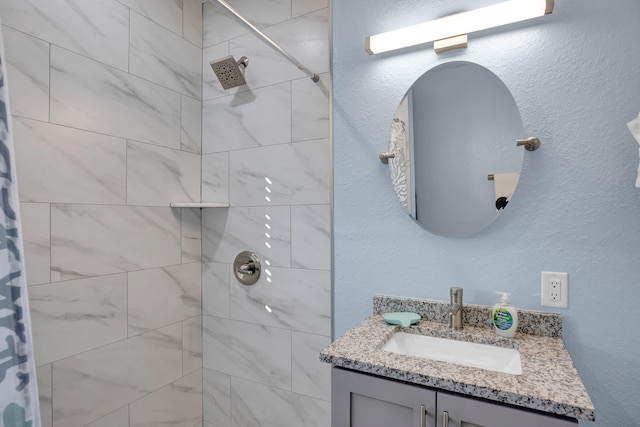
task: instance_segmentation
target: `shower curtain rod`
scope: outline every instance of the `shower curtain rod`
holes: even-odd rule
[[[249,21],[239,14],[236,10],[223,0],[209,0],[210,2],[219,4],[232,14],[248,29],[260,38],[272,48],[283,56],[311,78],[313,82],[318,82],[320,79],[318,74],[312,72],[285,50],[272,40]]]

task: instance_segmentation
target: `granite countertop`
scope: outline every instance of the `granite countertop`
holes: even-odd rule
[[[473,315],[491,309],[483,306],[465,307],[465,315],[471,320],[471,324],[465,323],[464,329],[455,331],[441,321],[443,310],[448,304],[435,301],[380,297],[375,297],[374,312],[396,311],[416,311],[424,317],[418,324],[406,328],[387,324],[379,313],[363,321],[320,353],[320,359],[335,366],[480,398],[576,419],[595,420],[595,409],[577,372],[560,335],[562,327],[555,327],[555,332],[545,334],[549,329],[535,327],[528,331],[527,325],[520,325],[515,338],[504,338],[496,335],[494,331],[486,327],[488,316]],[[513,375],[384,351],[380,349],[394,333],[399,331],[519,349],[521,355],[522,375]],[[408,305],[415,310],[397,310],[407,307],[407,302],[423,304],[423,313],[416,309],[417,305]],[[536,312],[524,312],[522,318],[535,317]],[[424,303],[430,311],[424,313]],[[544,318],[549,313],[540,313]]]

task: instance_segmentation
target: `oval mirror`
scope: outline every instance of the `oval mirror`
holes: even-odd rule
[[[482,66],[467,62],[450,62],[438,66],[425,73],[414,83],[398,106],[391,128],[388,151],[395,157],[388,159],[392,182],[400,202],[409,214],[423,227],[430,232],[444,237],[467,237],[479,232],[491,224],[498,217],[513,195],[518,182],[522,165],[524,148],[516,146],[516,140],[523,138],[524,131],[518,108],[509,90],[497,76]]]

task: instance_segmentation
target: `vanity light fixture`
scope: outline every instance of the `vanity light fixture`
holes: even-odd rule
[[[468,33],[487,29],[538,17],[552,13],[554,5],[554,0],[511,0],[501,3],[456,14],[419,24],[388,32],[366,37],[365,42],[365,50],[370,54],[376,54],[402,48],[434,41],[434,49],[439,52],[460,47],[466,47]]]

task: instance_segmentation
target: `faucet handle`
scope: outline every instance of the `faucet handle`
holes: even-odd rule
[[[450,287],[450,303],[449,312],[450,328],[458,330],[463,328],[463,288],[459,287]]]
[[[450,290],[450,295],[452,296],[456,295],[457,296],[462,296],[463,292],[463,288],[459,287],[451,287]]]

